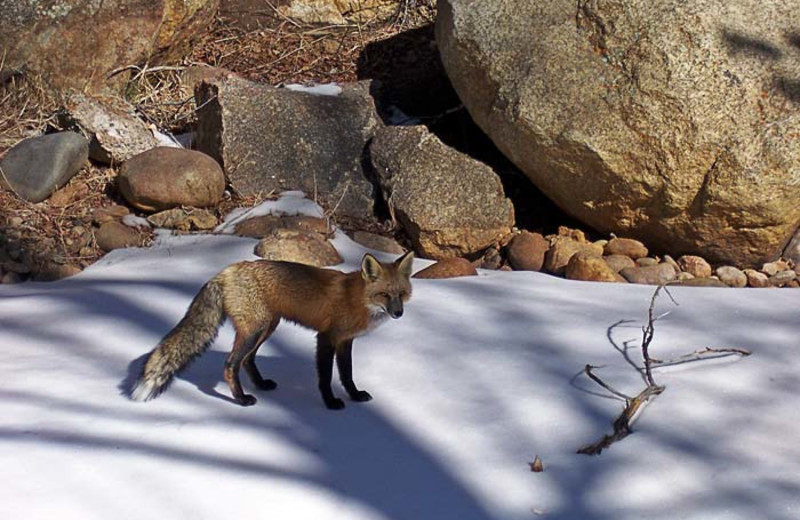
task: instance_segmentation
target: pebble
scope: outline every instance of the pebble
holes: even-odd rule
[[[525,271],[541,271],[544,264],[546,255],[550,247],[549,243],[541,234],[523,231],[512,238],[506,249],[506,253],[509,263],[513,269]]]
[[[678,258],[677,263],[681,270],[692,274],[698,278],[706,278],[712,276],[712,267],[704,258],[694,255],[684,255]]]
[[[604,254],[608,255],[615,254],[619,254],[627,256],[635,260],[648,256],[648,248],[641,242],[637,240],[626,238],[620,238],[614,237],[604,246]]]
[[[747,278],[748,286],[754,288],[762,288],[771,287],[769,277],[765,274],[761,272],[757,271],[753,269],[745,269],[744,272]]]
[[[655,285],[662,285],[675,279],[676,273],[673,267],[665,262],[657,265],[641,266],[623,269],[620,273],[627,281],[631,283]]]
[[[747,277],[743,271],[733,266],[722,266],[717,268],[715,272],[719,279],[727,285],[731,287],[741,288],[746,286],[748,281]]]

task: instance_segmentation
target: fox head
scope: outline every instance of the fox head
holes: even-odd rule
[[[362,260],[361,274],[366,283],[365,291],[368,306],[377,312],[384,313],[395,319],[400,318],[403,313],[403,304],[410,298],[412,290],[410,280],[413,264],[414,254],[410,251],[392,263],[382,263],[370,254],[365,254]]]

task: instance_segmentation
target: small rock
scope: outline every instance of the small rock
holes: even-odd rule
[[[92,216],[93,222],[98,226],[110,221],[119,219],[130,213],[130,210],[125,206],[115,204],[107,207],[102,207],[94,209]]]
[[[551,245],[545,256],[544,269],[552,274],[563,275],[570,258],[575,254],[579,252],[585,253],[589,255],[601,257],[603,252],[603,248],[596,244],[578,242],[566,236],[555,236],[550,239]]]
[[[635,260],[635,264],[640,267],[650,266],[657,265],[660,263],[658,259],[650,257],[640,257]]]
[[[774,275],[769,277],[769,281],[770,285],[777,287],[782,287],[789,283],[797,278],[797,274],[792,270],[783,270],[778,272]]]
[[[581,253],[577,253],[570,258],[565,270],[566,279],[574,280],[604,282],[627,282],[625,279],[611,268],[602,257],[591,254]]]
[[[221,168],[217,162],[209,156],[197,151],[166,147],[158,147],[132,157],[122,165],[118,178],[119,191],[131,205],[143,211],[154,212],[181,206],[203,207],[212,206],[219,202],[225,187],[225,179]]]
[[[506,252],[509,262],[513,269],[525,271],[540,271],[544,264],[545,256],[549,248],[549,243],[541,234],[524,231],[514,236],[507,247]]]
[[[692,287],[706,287],[727,288],[728,286],[724,283],[717,279],[708,277],[704,278],[694,278],[679,280],[670,284],[671,285],[685,286]],[[688,273],[682,273],[685,274],[690,274]]]
[[[675,279],[676,273],[673,267],[666,263],[661,263],[657,265],[641,266],[626,268],[619,272],[628,282],[640,284],[659,285],[665,284]]]
[[[662,259],[663,263],[667,263],[673,267],[676,273],[680,273],[682,270],[677,262],[669,255],[664,255]]]
[[[140,247],[143,243],[142,238],[138,232],[131,228],[117,221],[111,221],[103,224],[99,229],[95,231],[95,239],[99,248],[107,252],[116,249],[131,247]]]
[[[303,215],[293,216],[273,215],[269,214],[250,218],[241,222],[235,226],[234,233],[239,236],[255,238],[262,238],[271,235],[275,230],[280,229],[302,231],[314,232],[326,235],[330,233],[330,228],[324,219]]]
[[[706,260],[699,256],[691,255],[684,255],[677,259],[678,264],[683,271],[693,274],[696,278],[706,278],[712,276],[712,269],[710,265]]]
[[[404,254],[405,250],[397,241],[392,238],[364,231],[355,231],[352,238],[355,242],[365,247],[373,250],[395,254]]]
[[[26,139],[10,149],[0,163],[0,168],[4,174],[0,181],[0,185],[11,190],[25,200],[36,203],[44,200],[76,174],[88,161],[88,141],[79,134],[72,132],[60,132]]]
[[[478,267],[489,270],[498,270],[503,264],[503,259],[498,249],[491,247],[486,250],[486,251],[482,257],[477,262]]]
[[[34,280],[39,281],[54,281],[76,275],[82,271],[80,267],[69,264],[63,264],[53,263],[46,266],[35,275]]]
[[[618,254],[627,256],[635,260],[648,256],[648,250],[643,243],[637,240],[625,238],[618,238],[614,237],[605,245],[604,252],[605,255]]]
[[[778,260],[773,262],[764,263],[762,267],[761,272],[771,277],[782,271],[786,271],[791,269],[789,265],[786,261],[782,260]]]
[[[340,264],[343,260],[334,247],[319,233],[297,230],[276,229],[268,236],[260,240],[254,251],[257,256],[270,260],[289,261],[322,267]]]
[[[676,279],[680,281],[695,279],[696,277],[690,273],[687,272],[677,271],[676,270],[677,274]]]
[[[744,272],[737,268],[732,266],[721,266],[715,271],[720,280],[730,287],[735,287],[740,288],[746,286],[748,281],[747,277]]]
[[[428,279],[440,279],[467,276],[474,276],[478,274],[471,262],[463,258],[450,258],[441,260],[421,270],[412,276],[413,278]]]
[[[757,271],[753,269],[745,269],[744,272],[747,278],[748,286],[755,288],[761,288],[770,287],[769,277],[765,274],[761,272]]]
[[[613,271],[617,273],[623,269],[629,267],[635,267],[636,263],[629,257],[625,255],[613,254],[602,257]]]
[[[121,163],[138,154],[158,146],[159,142],[145,123],[137,115],[133,106],[121,98],[108,96],[91,97],[81,93],[72,96],[67,102],[63,124],[77,126],[87,135],[91,136],[89,151],[91,159],[104,164]]]
[[[559,226],[557,232],[557,236],[566,237],[580,243],[587,243],[587,240],[583,231],[579,229],[574,229],[564,226]],[[603,244],[603,248],[604,247],[607,242]]]
[[[217,220],[215,216],[208,211],[200,209],[195,209],[188,211],[182,208],[174,208],[156,213],[147,217],[147,222],[156,227],[182,231],[201,230],[209,230],[214,228],[217,224]]]

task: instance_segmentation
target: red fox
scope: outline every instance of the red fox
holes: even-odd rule
[[[140,401],[150,400],[166,390],[175,375],[209,347],[226,317],[230,319],[236,332],[232,350],[225,363],[223,374],[235,401],[242,406],[254,405],[256,397],[244,393],[238,375],[242,366],[255,386],[262,390],[274,390],[278,385],[272,380],[263,378],[255,364],[255,356],[259,347],[275,330],[282,318],[317,331],[316,363],[319,389],[326,407],[332,410],[344,408],[344,402],[335,396],[331,388],[332,369],[335,357],[341,382],[352,400],[362,402],[372,399],[368,392],[358,389],[352,378],[352,346],[354,338],[370,331],[390,317],[396,319],[402,317],[404,304],[411,296],[410,278],[414,256],[410,251],[392,263],[382,263],[368,253],[363,258],[360,271],[346,273],[290,262],[260,260],[239,262],[226,268],[204,285],[191,303],[183,319],[169,332],[149,355],[139,378],[130,393],[132,399]]]

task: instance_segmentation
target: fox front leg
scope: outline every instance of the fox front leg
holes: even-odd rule
[[[353,401],[364,402],[371,400],[372,396],[368,392],[358,389],[353,381],[352,372],[352,349],[353,339],[340,343],[336,348],[336,361],[341,383]]]
[[[333,410],[343,409],[345,406],[344,402],[333,394],[331,387],[331,383],[333,367],[335,349],[333,344],[328,337],[321,333],[317,337],[316,361],[318,377],[318,386],[323,400],[327,408]]]

